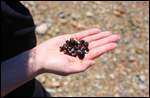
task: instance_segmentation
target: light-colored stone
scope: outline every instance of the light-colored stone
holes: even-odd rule
[[[48,27],[46,23],[44,23],[42,24],[38,26],[37,26],[35,30],[37,34],[46,34],[46,33],[48,29]]]
[[[144,75],[140,75],[140,79],[143,81],[145,81],[146,77]]]
[[[50,93],[56,93],[56,90],[55,89],[47,88],[46,87],[46,91]]]
[[[131,62],[135,61],[135,57],[136,56],[130,55],[128,58],[130,62]]]
[[[46,88],[47,87],[54,87],[55,88],[60,87],[60,83],[55,81],[56,82],[48,81],[45,83]]]
[[[86,11],[86,16],[89,17],[93,17],[95,15],[93,13],[88,11],[87,13]]]
[[[132,88],[138,89],[138,86],[136,82],[134,82],[132,86],[134,87]]]
[[[108,75],[112,78],[110,79],[114,79],[115,77],[115,75],[114,74],[110,74]]]
[[[146,85],[143,83],[141,83],[138,85],[141,90],[145,90],[146,89]]]
[[[129,93],[131,94],[135,92],[134,91],[131,87],[131,89],[129,89]]]
[[[95,78],[97,79],[101,79],[101,76],[100,75],[96,75]]]

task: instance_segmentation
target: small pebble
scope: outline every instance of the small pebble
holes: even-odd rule
[[[84,71],[82,74],[83,77],[86,77],[87,75],[86,71],[85,73]]]
[[[86,15],[88,17],[93,17],[95,15],[91,12],[87,12]]]
[[[143,83],[141,83],[138,85],[141,90],[145,90],[146,89],[146,85]]]
[[[48,27],[46,23],[44,23],[42,24],[38,26],[37,26],[35,30],[37,34],[42,34],[40,35],[45,34],[46,34],[46,33],[48,29]]]
[[[115,77],[115,75],[113,74],[109,74],[109,75],[113,80]]]
[[[95,79],[101,79],[101,76],[99,75],[94,76],[97,78]]]

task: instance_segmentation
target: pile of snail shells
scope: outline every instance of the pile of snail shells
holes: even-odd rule
[[[72,37],[71,36],[70,40],[66,40],[66,44],[62,44],[64,45],[59,47],[61,48],[59,50],[65,54],[67,54],[74,57],[78,56],[79,59],[83,59],[85,57],[85,53],[88,53],[89,51],[88,46],[88,42],[86,42],[83,40],[76,40]]]

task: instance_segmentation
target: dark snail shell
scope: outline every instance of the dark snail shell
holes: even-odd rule
[[[82,45],[83,45],[85,41],[84,40],[80,40],[81,44]]]
[[[85,42],[83,45],[83,46],[88,47],[88,42]]]
[[[66,40],[66,44],[68,44],[69,46],[70,41],[68,40]]]
[[[85,53],[88,53],[89,51],[89,50],[86,46]]]
[[[63,47],[65,49],[67,49],[68,45],[66,44],[64,44]]]
[[[78,55],[79,59],[83,59],[85,55],[85,52],[82,50],[78,52]]]
[[[59,50],[62,51],[64,50],[64,47],[62,46],[60,46]]]

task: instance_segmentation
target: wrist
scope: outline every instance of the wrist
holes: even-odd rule
[[[33,74],[35,74],[35,76],[36,76],[42,73],[42,69],[40,65],[39,67],[39,65],[36,55],[37,57],[36,52],[36,47],[28,51],[29,53],[29,62],[28,60],[29,65],[32,70]]]

